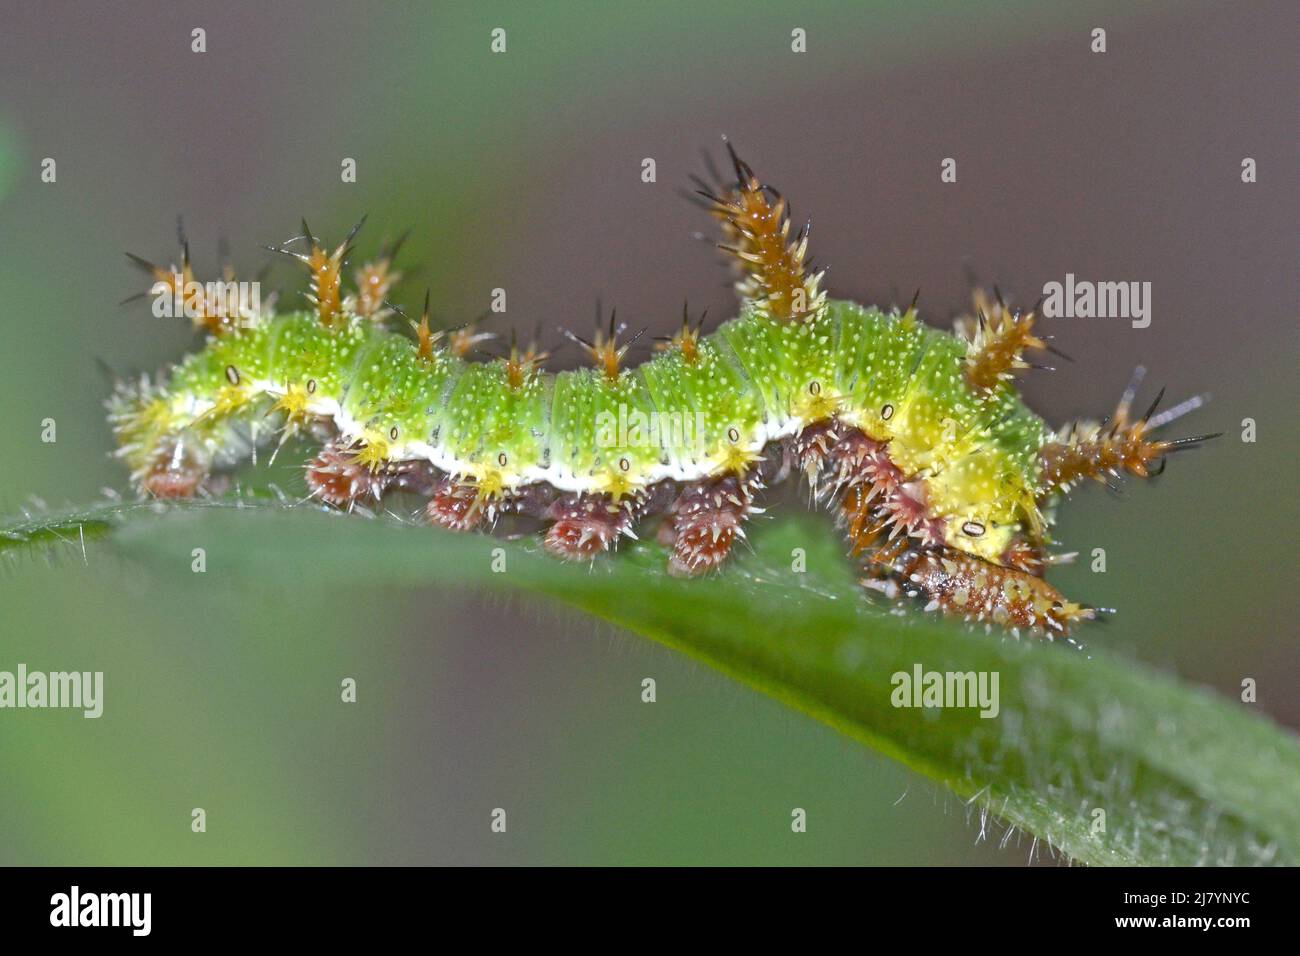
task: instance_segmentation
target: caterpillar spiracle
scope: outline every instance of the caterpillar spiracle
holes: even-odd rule
[[[490,361],[469,360],[482,332],[432,329],[427,305],[413,336],[395,328],[393,249],[359,269],[354,290],[345,293],[342,276],[358,228],[331,252],[308,230],[274,250],[301,260],[311,275],[308,311],[228,310],[206,299],[184,252],[180,269],[161,269],[132,256],[157,278],[156,292],[180,292],[207,341],[163,377],[120,383],[108,403],[118,448],[141,494],[166,498],[216,492],[226,473],[259,446],[307,435],[323,444],[304,472],[311,494],[331,506],[349,508],[400,490],[421,495],[431,523],[460,531],[490,527],[504,514],[526,514],[545,521],[544,549],[563,559],[592,560],[655,515],[672,574],[699,575],[723,564],[768,485],[799,475],[838,517],[866,586],[889,596],[919,599],[927,609],[1051,638],[1100,610],[1067,599],[1045,580],[1056,502],[1077,482],[1128,473],[1142,478],[1163,469],[1165,456],[1215,436],[1173,440],[1157,437],[1157,429],[1203,404],[1195,397],[1157,415],[1158,397],[1140,417],[1132,410],[1139,374],[1106,422],[1080,421],[1055,431],[1022,403],[1013,378],[1033,350],[1053,350],[1031,310],[1019,311],[977,292],[975,312],[951,334],[922,324],[916,306],[883,310],[828,298],[807,262],[808,232],[791,235],[787,203],[731,151],[735,179],[699,190],[736,265],[740,312],[707,335],[688,318],[653,358],[628,369],[615,322],[581,344],[593,367],[549,374],[543,353],[511,343],[508,354]],[[628,421],[691,424],[693,428],[629,428]]]

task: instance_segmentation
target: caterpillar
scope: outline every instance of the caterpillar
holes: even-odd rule
[[[162,377],[119,382],[107,406],[118,449],[141,495],[168,498],[218,493],[230,471],[260,447],[301,435],[321,444],[304,471],[309,494],[330,507],[351,509],[400,490],[420,495],[430,523],[458,531],[492,528],[506,514],[542,519],[544,549],[562,559],[592,561],[655,516],[671,574],[696,577],[721,566],[741,538],[765,488],[797,475],[836,517],[868,589],[974,622],[1053,639],[1105,610],[1067,599],[1043,578],[1047,567],[1069,557],[1051,554],[1051,528],[1060,499],[1082,480],[1159,474],[1168,456],[1217,436],[1161,439],[1158,429],[1202,405],[1198,396],[1157,414],[1163,390],[1140,417],[1133,413],[1141,368],[1108,418],[1052,429],[1020,400],[1014,381],[1037,351],[1060,353],[1040,331],[1036,308],[1017,310],[982,292],[951,334],[920,322],[917,305],[886,310],[828,298],[808,257],[808,225],[792,235],[789,207],[727,144],[733,176],[698,179],[695,197],[717,222],[736,274],[739,313],[709,333],[688,315],[647,361],[631,369],[615,316],[590,339],[567,333],[591,359],[590,367],[550,374],[544,353],[511,340],[508,352],[487,361],[471,360],[486,334],[474,324],[450,330],[431,325],[428,295],[418,324],[389,302],[397,248],[386,249],[355,272],[355,289],[344,290],[344,275],[360,224],[332,251],[304,223],[301,235],[271,249],[301,262],[309,272],[309,308],[276,313],[274,306],[229,310],[205,295],[193,276],[184,236],[180,268],[163,269],[132,256],[156,280],[154,292],[182,298],[206,342]]]

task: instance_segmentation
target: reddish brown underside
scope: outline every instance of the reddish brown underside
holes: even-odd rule
[[[1041,579],[1041,545],[1018,539],[1008,551],[1006,568],[944,546],[943,519],[930,515],[917,486],[890,458],[887,443],[875,441],[857,429],[829,420],[812,424],[798,436],[769,445],[761,459],[743,475],[725,475],[694,482],[664,481],[617,501],[604,494],[560,493],[546,484],[532,485],[484,500],[473,483],[442,474],[425,462],[393,462],[374,469],[358,461],[359,449],[330,439],[307,467],[306,478],[314,496],[337,508],[373,503],[393,491],[415,492],[427,498],[426,514],[431,523],[459,532],[493,524],[503,514],[521,514],[547,522],[543,545],[549,553],[568,560],[590,560],[611,549],[642,520],[663,513],[659,540],[670,549],[669,571],[687,577],[719,568],[742,537],[758,490],[775,479],[802,471],[822,499],[832,502],[846,530],[851,553],[861,560],[869,579],[894,581],[901,591],[953,615],[979,617],[978,608],[992,600],[992,609],[981,618],[1014,627],[1045,629],[1043,607],[1062,607],[1063,598]],[[162,498],[194,495],[204,477],[185,454],[172,450],[145,479],[146,489]],[[1070,622],[1053,617],[1058,633]]]

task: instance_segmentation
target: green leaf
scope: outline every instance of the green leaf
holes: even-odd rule
[[[896,614],[862,595],[828,525],[812,518],[784,518],[762,523],[751,534],[756,546],[723,573],[704,580],[679,581],[664,574],[662,549],[645,541],[591,567],[566,565],[540,553],[536,541],[449,534],[387,517],[371,520],[252,499],[166,506],[117,504],[18,523],[0,531],[0,551],[109,533],[117,549],[159,573],[189,574],[192,547],[204,546],[208,572],[297,587],[424,586],[520,589],[553,597],[697,658],[941,782],[984,811],[1004,820],[1079,861],[1097,864],[1300,864],[1300,747],[1292,736],[1229,701],[1096,650],[983,634],[919,613]],[[894,674],[924,671],[996,674],[999,712],[985,719],[976,708],[894,707]],[[806,553],[806,574],[792,571],[792,551]]]

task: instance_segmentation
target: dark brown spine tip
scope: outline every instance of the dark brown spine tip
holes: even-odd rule
[[[1060,442],[1049,442],[1040,449],[1040,480],[1046,491],[1066,490],[1084,478],[1106,481],[1116,473],[1125,472],[1141,478],[1150,477],[1151,464],[1173,450],[1172,443],[1147,438],[1144,433],[1144,422],[1138,422],[1131,425],[1100,432],[1092,438]]]
[[[274,251],[289,255],[305,263],[309,271],[310,294],[308,298],[316,306],[318,319],[322,325],[328,328],[338,328],[346,317],[342,299],[341,280],[342,269],[352,249],[350,244],[365,221],[364,215],[332,253],[320,244],[304,220],[302,238],[306,240],[310,248],[309,253],[305,255],[293,252],[283,247],[270,247]]]
[[[1028,368],[1046,369],[1048,367],[1027,362],[1024,357],[1027,351],[1047,348],[1047,342],[1035,333],[1036,313],[1032,311],[1023,313],[1008,309],[1000,299],[990,305],[984,295],[976,295],[977,322],[966,321],[969,343],[964,373],[968,384],[981,391],[991,390],[1015,372]]]
[[[700,194],[709,201],[711,214],[721,223],[724,240],[718,247],[734,256],[741,276],[736,288],[744,298],[765,304],[774,318],[789,321],[805,319],[820,308],[822,297],[818,290],[818,276],[810,275],[807,261],[807,228],[790,241],[790,222],[786,200],[775,190],[761,183],[750,168],[731,152],[737,182],[721,196],[704,189]]]
[[[1161,439],[1153,437],[1160,428],[1203,406],[1208,398],[1204,395],[1194,396],[1165,411],[1155,414],[1166,390],[1162,388],[1141,418],[1134,420],[1130,417],[1131,406],[1145,374],[1145,368],[1138,366],[1111,417],[1101,423],[1076,423],[1042,446],[1039,453],[1041,496],[1068,490],[1080,480],[1088,477],[1110,485],[1112,479],[1123,471],[1144,479],[1163,473],[1166,456],[1190,448],[1198,447],[1200,443],[1218,437],[1220,433],[1176,439]]]
[[[434,344],[441,333],[433,333],[430,324],[430,293],[427,289],[421,319],[416,329],[418,343],[417,348],[417,355],[422,361],[431,362],[434,357]]]

